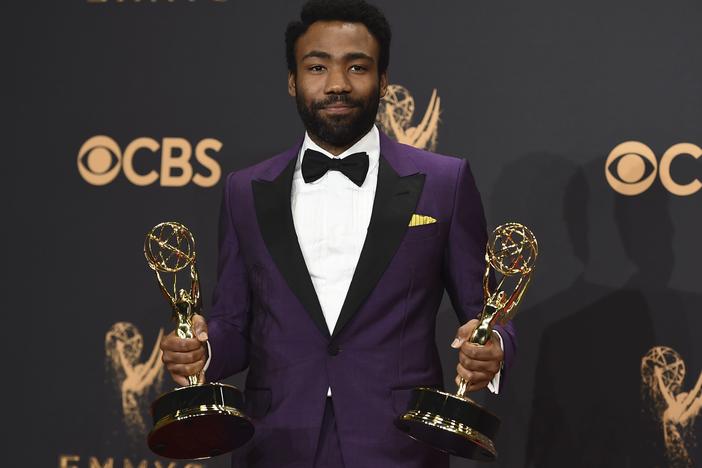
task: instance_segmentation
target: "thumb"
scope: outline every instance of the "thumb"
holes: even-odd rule
[[[198,340],[202,342],[207,341],[208,338],[207,331],[208,330],[206,322],[203,316],[198,314],[195,314],[192,319],[193,323],[193,327],[195,336]]]
[[[473,331],[477,326],[479,322],[477,319],[473,319],[458,328],[456,337],[451,344],[451,348],[460,348],[463,343],[468,340]]]

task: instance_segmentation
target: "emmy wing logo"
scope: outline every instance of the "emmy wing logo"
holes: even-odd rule
[[[127,322],[118,322],[113,325],[105,336],[105,346],[107,371],[121,396],[121,404],[124,423],[128,434],[133,441],[142,441],[148,431],[144,416],[148,414],[148,405],[152,394],[161,394],[163,381],[163,366],[159,346],[164,330],[160,330],[155,343],[146,362],[140,362],[143,348],[143,338],[137,327]]]
[[[411,145],[417,148],[432,151],[436,149],[437,144],[440,109],[440,98],[437,94],[437,89],[433,90],[428,106],[420,123],[416,126],[412,126],[412,121],[415,111],[415,101],[409,91],[401,85],[392,84],[388,86],[386,95],[380,103],[377,122],[383,131],[400,143]]]
[[[671,466],[689,468],[694,466],[687,448],[696,443],[692,429],[695,420],[702,406],[702,372],[699,376],[696,383],[690,392],[682,391],[686,371],[684,362],[678,353],[671,348],[663,346],[651,348],[641,361],[641,375],[645,393],[649,398],[653,415],[661,423],[667,456]]]

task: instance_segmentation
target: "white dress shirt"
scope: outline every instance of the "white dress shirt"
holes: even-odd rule
[[[365,240],[371,217],[376,189],[380,154],[379,132],[375,124],[368,133],[350,148],[336,157],[319,146],[306,134],[298,156],[293,176],[291,195],[292,216],[301,251],[322,310],[329,332],[333,333],[355,271]],[[341,159],[354,153],[365,152],[369,158],[369,168],[363,184],[359,187],[339,171],[331,170],[315,181],[307,183],[303,179],[301,167],[306,149],[315,150],[331,158]],[[499,371],[488,387],[496,394],[499,387]],[[327,394],[331,397],[331,387]]]
[[[379,133],[375,126],[364,137],[346,151],[335,157],[314,143],[307,133],[301,148],[293,176],[291,195],[292,217],[302,253],[323,312],[328,328],[332,334],[344,302],[364,243],[371,216],[376,188],[379,160]],[[340,171],[331,170],[315,181],[305,184],[301,169],[302,160],[307,149],[315,150],[331,158],[342,159],[349,155],[360,152],[368,153],[369,160],[368,174],[360,188]]]

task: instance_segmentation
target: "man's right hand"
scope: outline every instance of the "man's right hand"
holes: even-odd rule
[[[173,331],[161,340],[162,359],[173,380],[180,386],[187,386],[189,383],[187,377],[191,375],[197,375],[199,381],[203,381],[203,369],[207,360],[207,325],[204,318],[201,315],[195,314],[192,319],[193,327],[193,331],[196,338],[186,339],[181,338]]]

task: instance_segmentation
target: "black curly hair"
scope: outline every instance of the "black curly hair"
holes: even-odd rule
[[[391,37],[391,28],[386,18],[379,8],[362,0],[309,0],[301,9],[300,20],[289,23],[285,32],[286,54],[288,70],[294,74],[297,70],[295,55],[295,45],[297,41],[307,30],[312,23],[319,21],[343,21],[363,24],[379,43],[380,48],[378,68],[380,75],[388,69]]]

